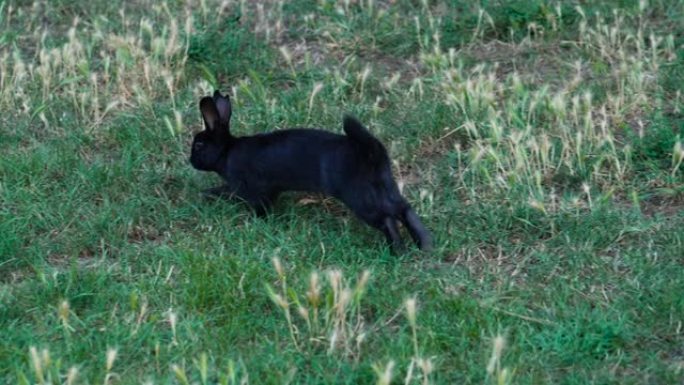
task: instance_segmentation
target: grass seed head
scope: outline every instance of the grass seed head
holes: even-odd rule
[[[341,271],[336,269],[328,271],[328,279],[331,287],[334,293],[337,295],[341,289],[341,285],[342,275]]]
[[[364,293],[371,274],[369,270],[364,270],[361,275],[360,279],[357,283],[355,290],[355,293],[357,297],[363,294]]]
[[[377,385],[390,385],[391,383],[395,362],[391,359],[384,368],[383,368],[378,365],[374,365],[374,369],[378,378]]]
[[[68,324],[68,321],[70,310],[69,304],[67,300],[63,300],[60,304],[58,310],[58,314],[61,321],[66,325]]]
[[[672,161],[673,166],[672,175],[673,177],[677,173],[681,165],[684,160],[684,146],[677,136],[677,140],[673,148]]]
[[[506,342],[504,336],[498,335],[493,339],[493,344],[492,353],[488,364],[486,369],[488,374],[492,375],[497,371],[500,366],[500,362],[503,350],[504,350]]]
[[[319,276],[317,272],[312,272],[310,276],[309,285],[309,289],[307,292],[307,298],[309,302],[313,307],[317,307],[320,303],[320,291]]]
[[[117,357],[118,352],[117,349],[113,348],[108,348],[106,354],[106,370],[107,372],[111,371],[112,368]]]
[[[184,385],[189,385],[190,383],[184,369],[175,364],[174,363],[171,367],[171,368],[179,382]]]
[[[309,316],[309,314],[308,309],[302,306],[298,306],[297,311],[298,309],[298,312],[303,319],[308,320]]]
[[[273,257],[272,259],[272,263],[277,273],[279,278],[282,279],[285,275],[285,273],[281,262],[279,258],[277,257]]]
[[[410,298],[405,301],[405,303],[406,315],[412,328],[416,327],[416,318],[417,309],[416,311],[417,304],[417,300],[414,298]]]
[[[44,362],[36,347],[32,345],[29,349],[30,356],[34,371],[36,377],[39,383],[44,383],[44,369],[45,367]]]
[[[275,302],[277,306],[281,307],[283,309],[288,309],[289,307],[289,302],[284,299],[280,294],[274,293],[273,293],[271,297],[274,302]]]
[[[417,364],[420,368],[424,376],[428,376],[433,372],[434,368],[434,366],[432,360],[428,358],[420,358],[417,360]]]
[[[66,382],[66,385],[73,385],[75,382],[77,378],[79,371],[77,367],[73,366],[68,370]]]
[[[337,342],[339,334],[339,330],[338,328],[334,328],[331,333],[329,338],[329,342],[328,355],[332,354],[334,351],[337,344]]]

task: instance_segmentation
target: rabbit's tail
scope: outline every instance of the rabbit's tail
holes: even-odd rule
[[[425,227],[416,213],[409,205],[400,213],[400,220],[406,227],[415,243],[416,243],[421,250],[428,251],[432,250],[432,238],[430,232]]]
[[[380,141],[376,138],[354,117],[348,115],[344,117],[343,124],[343,128],[348,138],[352,140],[356,144],[363,154],[376,163],[380,163],[389,162],[386,150]]]

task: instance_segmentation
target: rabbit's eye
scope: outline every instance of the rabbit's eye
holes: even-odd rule
[[[196,150],[200,150],[204,145],[204,143],[200,142],[198,142],[194,144],[194,149]]]

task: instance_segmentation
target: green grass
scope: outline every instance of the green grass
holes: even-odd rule
[[[0,1],[0,300],[0,384],[187,383],[499,384],[678,383],[684,381],[684,273],[681,266],[684,247],[684,120],[681,90],[684,83],[684,2],[679,0],[579,2],[523,1],[331,1],[253,2],[177,1],[157,3],[94,0],[86,3]],[[241,135],[294,126],[314,126],[340,132],[342,113],[353,112],[388,146],[402,190],[435,235],[435,252],[392,256],[379,233],[365,226],[336,201],[306,194],[285,194],[270,217],[258,220],[243,203],[202,199],[200,190],[219,184],[219,177],[194,171],[188,163],[191,134],[202,128],[197,101],[217,87],[233,96],[233,133]]]

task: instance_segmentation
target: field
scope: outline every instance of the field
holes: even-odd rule
[[[684,0],[561,1],[533,0],[302,0],[42,1],[0,1],[0,384],[675,384],[684,382]],[[188,162],[192,134],[203,128],[197,102],[216,88],[229,93],[233,101],[232,133],[244,135],[289,127],[321,127],[340,133],[343,113],[354,113],[388,148],[399,185],[435,237],[435,250],[392,255],[380,233],[362,223],[337,201],[318,195],[291,193],[280,198],[272,215],[257,219],[242,202],[203,198],[201,190],[220,184],[218,176],[195,171]]]

